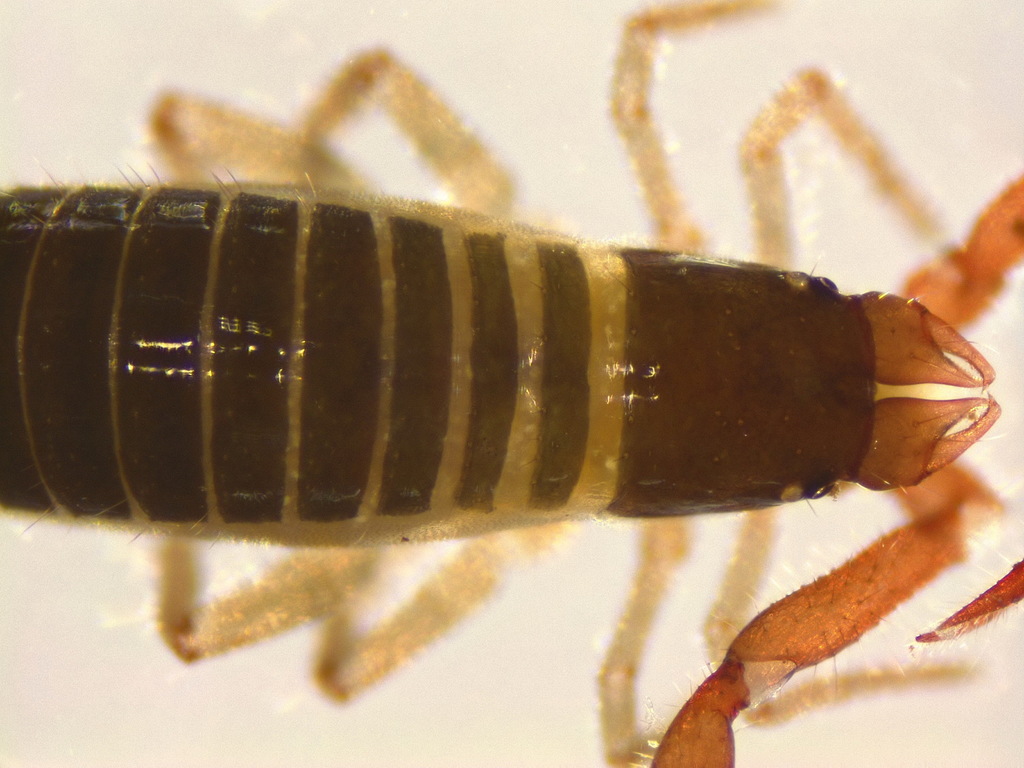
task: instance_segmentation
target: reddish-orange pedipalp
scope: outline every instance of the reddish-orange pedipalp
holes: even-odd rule
[[[722,665],[699,687],[671,724],[651,764],[663,768],[731,768],[736,760],[731,725],[741,711],[776,694],[791,675],[829,659],[856,641],[948,567],[964,560],[969,530],[965,516],[972,506],[998,508],[1001,502],[976,479],[957,467],[947,467],[920,485],[903,490],[901,500],[912,522],[880,538],[846,563],[765,609],[740,632],[728,650]],[[1007,274],[1024,256],[1024,181],[1022,177],[1002,193],[981,215],[965,245],[938,258],[911,277],[907,292],[939,306],[963,323],[969,323],[997,298]],[[1013,567],[999,582],[930,632],[918,636],[917,641],[929,643],[952,639],[994,620],[999,613],[1024,598],[1024,560]]]
[[[888,132],[885,118],[880,118],[870,109],[867,110],[872,113],[872,121],[877,127],[882,128],[884,132]],[[811,55],[808,60],[819,61],[826,64],[829,63],[828,57],[819,55],[815,56]],[[857,79],[853,73],[849,73],[849,80],[851,85],[856,89]],[[446,75],[437,75],[434,79],[440,83],[446,85]],[[783,68],[779,72],[776,79],[780,79],[786,75],[790,70]],[[945,201],[941,193],[934,196],[944,203]],[[984,199],[984,195],[976,195],[976,201]],[[683,47],[680,43],[680,54],[683,54]],[[685,136],[685,131],[681,128],[678,130]],[[830,195],[827,190],[824,194],[826,198]],[[473,112],[472,108],[467,108],[466,112]],[[822,266],[822,271],[825,271],[825,266]],[[174,82],[178,82],[176,78],[173,78]],[[885,280],[882,284],[888,284]],[[457,87],[454,89],[457,91]],[[909,117],[908,122],[910,121]]]

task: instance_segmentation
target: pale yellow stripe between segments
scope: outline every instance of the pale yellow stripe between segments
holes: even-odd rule
[[[396,281],[393,260],[393,241],[390,222],[391,214],[378,208],[370,210],[376,239],[381,278],[382,309],[381,344],[381,365],[380,382],[367,382],[366,386],[378,386],[380,394],[376,434],[366,487],[356,520],[365,521],[376,515],[378,510],[383,478],[383,466],[389,431],[392,400],[392,382],[394,373],[396,313]]]
[[[616,251],[605,247],[584,246],[578,250],[588,277],[591,331],[590,360],[588,366],[589,394],[589,425],[585,458],[579,479],[568,502],[573,507],[587,507],[597,511],[604,508],[613,499],[616,488],[623,421],[624,372],[623,367],[625,338],[627,291],[625,264]]]
[[[213,408],[213,395],[215,383],[213,377],[213,360],[216,352],[214,339],[215,311],[214,301],[216,294],[219,265],[227,218],[239,194],[225,190],[221,194],[221,206],[218,213],[211,247],[206,286],[200,320],[199,344],[200,398],[203,454],[202,459],[207,502],[207,521],[212,524],[225,524],[219,505],[215,484],[212,442],[214,417]]]
[[[286,372],[288,433],[286,442],[284,497],[281,515],[282,523],[295,525],[300,519],[298,504],[298,489],[302,428],[302,400],[305,342],[306,288],[308,248],[311,234],[313,201],[300,199],[298,213],[298,234],[296,246],[295,281],[292,333],[289,344]]]
[[[113,331],[120,326],[120,318],[123,301],[123,277],[129,248],[133,240],[133,234],[138,229],[134,226],[139,212],[157,190],[148,186],[141,196],[126,229],[126,233],[121,252],[114,303],[112,310],[110,342],[108,349],[108,389],[110,393],[111,421],[115,459],[117,464],[120,482],[126,498],[132,520],[141,523],[150,521],[148,513],[139,503],[127,481],[122,454],[121,435],[118,426],[119,400],[120,396],[118,384],[119,378],[118,359],[121,355],[119,344],[119,334]]]
[[[471,372],[470,350],[472,342],[472,310],[473,298],[468,253],[464,230],[450,224],[443,227],[443,245],[447,263],[452,309],[451,375],[448,422],[443,450],[431,499],[431,509],[456,510],[455,497],[458,491],[464,460],[469,427],[469,416],[471,405]]]
[[[538,454],[538,442],[541,418],[540,398],[543,358],[543,311],[542,280],[536,242],[532,239],[518,234],[509,236],[504,243],[517,321],[519,362],[516,403],[507,453],[502,473],[495,491],[494,502],[497,515],[523,515],[528,507],[531,483]]]

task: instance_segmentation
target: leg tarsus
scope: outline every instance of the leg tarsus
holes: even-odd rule
[[[190,642],[194,629],[193,622],[199,582],[199,575],[194,552],[194,544],[184,538],[172,537],[163,542],[158,553],[159,586],[157,606],[158,629],[167,646],[183,661],[190,662],[198,658]]]
[[[360,637],[348,634],[345,620],[333,620],[328,624],[315,667],[316,680],[322,691],[333,698],[343,701],[351,699],[398,668],[469,615],[494,592],[504,558],[501,548],[489,537],[462,546],[451,559],[425,581],[409,601]]]

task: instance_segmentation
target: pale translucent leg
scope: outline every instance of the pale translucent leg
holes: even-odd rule
[[[463,544],[427,579],[409,601],[364,634],[358,635],[359,611],[382,577],[383,558],[374,550],[357,548],[308,550],[286,557],[256,582],[199,606],[199,576],[192,545],[181,539],[168,539],[160,553],[161,581],[158,615],[161,634],[176,654],[189,661],[219,654],[269,638],[314,619],[327,619],[315,674],[323,690],[337,699],[348,699],[385,676],[464,619],[493,593],[502,572],[511,560],[534,555],[546,547],[561,528],[555,526],[532,531],[491,535]],[[234,180],[251,179],[260,183],[365,188],[362,178],[327,147],[328,136],[370,107],[379,106],[391,117],[450,190],[459,204],[494,214],[509,213],[514,190],[508,174],[473,135],[416,75],[385,51],[371,51],[345,65],[295,129],[285,128],[221,105],[174,93],[162,96],[151,118],[154,137],[178,182],[207,182],[212,169],[223,168]]]
[[[933,242],[939,236],[940,226],[921,194],[915,189],[882,146],[881,142],[859,117],[829,76],[821,71],[812,69],[798,74],[761,110],[748,131],[741,147],[741,158],[752,206],[756,257],[761,262],[786,266],[793,251],[791,236],[791,215],[781,149],[786,139],[803,123],[812,118],[819,118],[833,135],[842,149],[866,171],[877,193],[900,214],[910,228],[922,238]]]
[[[304,550],[285,558],[267,571],[261,578],[205,605],[198,604],[201,587],[194,542],[180,538],[170,538],[162,544],[159,555],[160,581],[158,608],[158,624],[162,636],[175,653],[188,662],[220,654],[269,638],[305,623],[335,613],[345,600],[353,601],[368,585],[378,558],[376,550],[355,548]]]
[[[659,39],[721,18],[736,17],[774,5],[771,0],[716,0],[706,2],[650,8],[629,19],[624,28],[612,88],[612,112],[655,227],[658,247],[687,252],[699,250],[706,240],[686,209],[681,191],[671,177],[662,136],[648,106]],[[599,675],[601,719],[606,758],[611,765],[629,765],[640,762],[646,742],[641,738],[636,719],[635,676],[654,620],[673,573],[687,548],[686,522],[682,520],[645,521],[640,536],[639,557],[630,592]],[[715,645],[729,645],[728,627],[743,626],[732,617],[742,615],[756,591],[755,586],[764,568],[744,567],[742,557],[735,557],[731,571],[733,575],[722,590],[714,617],[722,629],[707,629]],[[766,559],[772,535],[769,514],[750,518],[748,537],[765,544],[761,559]]]
[[[685,519],[658,519],[644,522],[640,535],[639,559],[628,597],[600,671],[598,683],[601,706],[601,719],[606,759],[613,766],[641,765],[645,756],[649,758],[649,741],[641,733],[636,720],[635,679],[653,623],[670,585],[673,574],[689,548],[688,525]],[[743,513],[742,527],[715,602],[705,622],[705,639],[711,658],[720,658],[752,614],[774,542],[776,511],[757,510]]]
[[[331,82],[300,124],[300,134],[307,143],[323,146],[331,133],[349,123],[362,112],[374,107],[382,109],[411,142],[419,155],[442,181],[459,205],[494,215],[507,215],[511,213],[514,197],[514,186],[509,172],[458,117],[420,77],[388,51],[379,49],[364,53],[345,66]]]
[[[741,153],[753,209],[756,260],[786,268],[792,264],[791,217],[780,148],[795,129],[811,116],[820,118],[849,155],[864,166],[879,194],[894,206],[918,235],[934,239],[940,229],[923,198],[908,182],[830,80],[819,71],[801,73],[761,111],[745,138]],[[768,0],[723,0],[648,9],[629,20],[625,27],[612,89],[612,113],[626,147],[662,247],[685,251],[701,249],[706,239],[687,210],[681,193],[671,178],[662,138],[650,111],[650,94],[658,42],[663,35],[678,32],[719,19],[742,16],[775,4]],[[634,721],[635,703],[633,676],[674,559],[650,553],[645,537],[635,583],[601,675],[602,719],[608,760],[626,765],[641,748]],[[751,617],[775,538],[775,512],[746,513],[727,572],[705,626],[705,640],[714,657],[719,655]],[[853,677],[830,682],[850,694],[879,684]],[[922,671],[922,676],[959,676],[959,668],[938,667]],[[648,594],[643,587],[649,570],[663,576]],[[621,629],[635,614],[646,620],[634,632]]]
[[[1003,289],[1008,272],[1017,267],[1024,256],[1024,176],[1016,179],[989,204],[977,220],[966,242],[960,247],[948,250],[925,265],[908,280],[904,295],[920,298],[938,316],[958,327],[976,320],[991,304]]]
[[[775,509],[744,511],[740,531],[733,546],[733,551],[715,600],[705,621],[704,630],[705,645],[712,659],[720,658],[738,633],[755,612],[758,598],[777,535],[776,531],[777,513]]]
[[[186,94],[166,93],[159,99],[150,117],[150,130],[157,149],[175,183],[206,185],[212,180],[250,182],[267,185],[296,186],[301,191],[324,188],[366,190],[369,186],[359,173],[346,162],[323,146],[304,141],[298,132],[230,107]]]
[[[773,0],[714,0],[707,2],[651,7],[628,19],[624,26],[611,91],[612,117],[624,143],[646,205],[650,213],[659,247],[686,252],[699,251],[705,244],[705,237],[687,209],[681,190],[672,179],[663,137],[652,115],[650,103],[654,68],[661,39],[668,34],[678,34],[727,17],[738,17],[773,6]]]
[[[556,540],[565,527],[550,526],[530,531],[492,534],[462,544],[425,580],[407,601],[359,635],[360,616],[384,572],[379,551],[371,549],[310,549],[288,556],[257,581],[202,605],[198,604],[199,578],[192,542],[177,538],[168,539],[162,546],[158,622],[164,640],[183,660],[194,661],[265,640],[313,620],[327,619],[313,674],[323,691],[337,700],[349,700],[391,673],[469,616],[492,595],[509,563],[538,555]]]
[[[635,680],[649,634],[677,566],[687,552],[689,545],[686,522],[674,518],[646,521],[641,531],[638,561],[627,603],[620,617],[600,671],[598,681],[602,730],[606,760],[611,766],[627,766],[638,764],[647,746],[637,727]]]
[[[791,236],[792,217],[783,164],[782,146],[802,123],[817,116],[850,156],[864,167],[879,194],[899,212],[912,230],[922,237],[935,237],[940,228],[921,195],[896,167],[876,137],[857,115],[828,76],[818,70],[809,70],[794,77],[759,113],[745,136],[741,149],[741,156],[751,201],[756,259],[785,269],[795,261]],[[707,647],[716,655],[724,650],[752,614],[775,536],[774,529],[775,513],[769,511],[746,515],[726,576],[705,627]]]
[[[744,712],[745,723],[758,726],[778,725],[805,714],[810,710],[837,705],[855,698],[902,690],[912,685],[915,689],[928,686],[945,687],[952,683],[963,682],[978,671],[976,665],[951,663],[946,665],[935,664],[926,666],[878,668],[824,678],[818,678],[808,683],[786,688],[785,693]]]
[[[364,189],[368,185],[352,167],[336,155],[329,142],[333,134],[370,109],[379,108],[391,118],[460,206],[496,215],[508,215],[515,196],[510,174],[443,101],[411,70],[387,51],[376,50],[360,55],[342,68],[295,128],[285,128],[225,106],[173,92],[160,98],[150,121],[156,143],[178,181],[207,182],[212,173],[226,172],[229,177],[269,184],[288,184],[302,187]]]
[[[327,622],[315,673],[320,688],[334,699],[347,700],[373,685],[409,660],[430,644],[446,634],[470,615],[493,595],[504,572],[511,563],[535,556],[548,549],[568,529],[560,524],[526,531],[515,531],[488,535],[465,543],[421,584],[413,596],[390,615],[360,636],[353,631],[351,617],[343,613],[337,614]]]

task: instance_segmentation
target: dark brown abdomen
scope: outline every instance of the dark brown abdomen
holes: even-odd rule
[[[838,481],[854,477],[871,435],[874,389],[874,351],[868,326],[854,298],[841,295],[828,280],[756,266],[679,258],[652,251],[626,251],[630,290],[626,344],[626,412],[618,492],[611,509],[629,515],[676,514],[681,506],[695,512],[760,507],[822,494]]]
[[[310,543],[349,543],[454,536],[600,512],[653,516],[763,506],[814,495],[854,473],[870,435],[873,391],[872,343],[854,302],[820,279],[736,263],[712,262],[663,253],[587,246],[444,208],[338,199],[302,203],[292,195],[201,190],[87,188],[69,193],[15,189],[0,210],[0,504],[25,509],[61,508],[72,515],[184,526],[204,522],[213,536],[249,524],[241,535]]]

